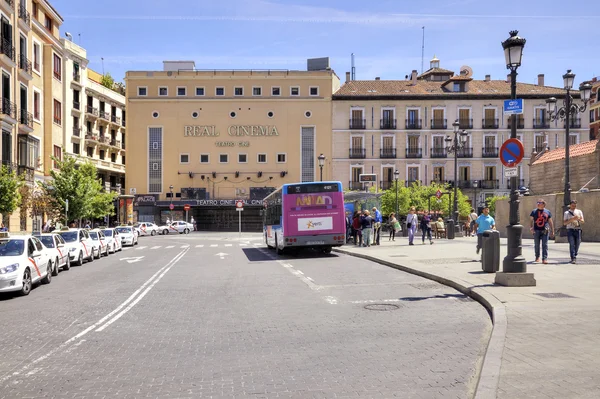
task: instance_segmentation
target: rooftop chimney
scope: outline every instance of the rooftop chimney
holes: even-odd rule
[[[411,77],[411,83],[412,85],[416,85],[417,81],[417,74],[418,76],[417,70],[412,70]]]
[[[491,80],[491,75],[487,74],[489,75],[485,75],[485,81],[488,82]]]
[[[544,74],[538,74],[538,86],[542,86],[546,85],[544,83]]]
[[[375,80],[378,80],[376,81],[380,80],[380,77],[375,77]]]
[[[345,81],[347,84],[350,80],[350,72],[346,72],[346,77]]]

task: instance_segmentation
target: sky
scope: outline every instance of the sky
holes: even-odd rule
[[[471,66],[475,79],[483,79],[487,73],[494,79],[505,79],[507,74],[501,42],[508,38],[510,30],[516,30],[527,40],[518,77],[518,82],[537,83],[537,74],[544,73],[546,85],[562,87],[562,75],[570,68],[576,75],[576,84],[600,75],[600,10],[594,3],[598,0],[524,0],[513,2],[490,0],[430,0],[426,2],[398,0],[104,0],[100,6],[91,6],[89,1],[49,0],[64,19],[60,36],[69,31],[75,42],[86,49],[91,68],[99,72],[110,72],[117,82],[122,80],[128,70],[162,70],[163,60],[194,60],[198,69],[276,69],[305,70],[307,58],[330,57],[330,64],[342,81],[351,67],[351,53],[355,54],[356,80],[369,80],[379,76],[382,80],[404,79],[413,69],[421,73],[423,37],[424,33],[424,70],[429,69],[429,61],[434,55],[441,60],[441,67],[459,72],[461,65]]]

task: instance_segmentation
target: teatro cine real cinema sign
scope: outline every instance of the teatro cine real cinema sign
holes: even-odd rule
[[[227,130],[229,136],[239,137],[244,136],[279,136],[279,133],[275,125],[230,125]],[[188,125],[184,127],[184,137],[200,137],[211,136],[216,137],[220,136],[220,132],[217,130],[215,125]]]

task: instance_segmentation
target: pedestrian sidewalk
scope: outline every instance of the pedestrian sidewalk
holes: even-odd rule
[[[533,240],[523,240],[523,254],[528,261],[528,272],[533,272],[538,285],[534,287],[503,287],[494,284],[495,273],[484,273],[481,268],[480,255],[476,255],[476,237],[461,237],[453,240],[441,239],[422,245],[420,236],[411,247],[406,237],[397,237],[395,242],[389,242],[386,234],[380,246],[360,247],[348,244],[337,251],[365,258],[449,285],[481,302],[490,310],[494,325],[481,371],[476,398],[596,398],[600,396],[600,316],[600,244],[582,242],[576,265],[569,264],[570,259],[568,244],[549,243],[549,264],[533,263],[534,257]],[[506,252],[506,239],[501,239],[500,272]]]

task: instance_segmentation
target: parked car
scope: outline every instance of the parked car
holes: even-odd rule
[[[31,235],[10,236],[9,232],[0,232],[0,292],[17,292],[21,295],[28,295],[32,289],[32,285],[40,281],[45,284],[51,283],[53,265],[49,252],[39,239]]]
[[[50,254],[50,259],[54,259],[52,275],[57,276],[60,269],[66,270],[70,270],[70,260],[68,248],[66,248],[66,243],[60,234],[46,233],[36,236],[48,250]]]
[[[121,238],[121,242],[123,246],[125,245],[129,245],[133,246],[138,244],[138,238],[137,234],[132,226],[120,226],[115,228],[115,229],[119,234]]]
[[[112,228],[107,228],[102,230],[108,242],[109,248],[109,252],[110,252],[114,253],[118,251],[122,251],[122,246],[121,239],[120,235],[116,229]]]
[[[84,259],[91,263],[95,257],[95,253],[92,241],[86,229],[73,228],[69,229],[65,227],[65,230],[58,231],[66,243],[67,247],[69,247],[69,254],[71,263],[82,266]]]
[[[103,254],[107,257],[109,253],[108,242],[102,230],[98,229],[95,229],[88,232],[92,241],[92,242],[97,254],[97,258],[100,258]]]
[[[190,231],[193,231],[193,224],[183,221],[173,221],[172,223],[160,227],[160,234],[166,235],[170,233],[189,234]]]
[[[139,222],[134,225],[140,236],[145,236],[149,235],[154,236],[159,232],[159,226],[153,223],[147,222]]]

